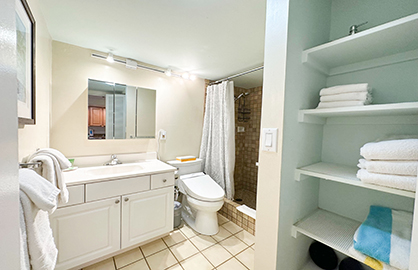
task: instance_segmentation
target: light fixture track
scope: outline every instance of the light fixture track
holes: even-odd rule
[[[166,70],[162,70],[157,68],[154,68],[138,64],[137,63],[137,67],[143,69],[152,71],[164,74],[166,73]],[[108,57],[106,56],[95,53],[92,53],[91,56],[95,58],[104,59],[102,60],[107,60]],[[113,59],[115,63],[118,63],[126,65],[126,61],[118,59],[113,56]],[[171,71],[171,73],[170,73],[172,77],[182,78],[182,75],[176,74]]]

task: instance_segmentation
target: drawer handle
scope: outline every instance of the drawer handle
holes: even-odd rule
[[[167,179],[163,179],[164,184],[166,181],[167,183]]]
[[[126,203],[128,200],[129,202],[129,198],[127,197],[124,199]]]
[[[115,202],[115,204],[118,204],[120,201],[118,198]]]

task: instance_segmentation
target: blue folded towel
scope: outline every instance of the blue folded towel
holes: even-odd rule
[[[394,210],[386,207],[375,206],[371,206],[369,214],[367,218],[358,229],[354,237],[354,248],[362,253],[385,263],[403,270],[407,270],[409,266],[409,261],[412,227],[412,213]]]

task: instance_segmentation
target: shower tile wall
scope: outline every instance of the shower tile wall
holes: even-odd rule
[[[245,97],[246,108],[250,108],[251,112],[248,116],[251,118],[246,122],[240,122],[238,119],[239,115],[238,111],[239,101],[235,101],[235,126],[236,138],[235,136],[236,154],[235,171],[234,175],[236,192],[242,190],[253,192],[255,197],[257,189],[257,181],[258,167],[255,165],[258,160],[260,131],[261,116],[262,86],[249,89],[235,87],[234,91],[234,95],[237,96],[242,93],[251,93]],[[243,127],[245,132],[238,132],[238,127]],[[244,100],[241,97],[241,102]],[[248,205],[246,202],[243,203]]]

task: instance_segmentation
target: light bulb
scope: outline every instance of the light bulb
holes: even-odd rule
[[[113,63],[114,61],[113,53],[109,53],[107,59],[106,59],[109,63]]]
[[[189,79],[190,78],[190,74],[187,72],[185,73],[183,73],[182,76],[183,79]]]
[[[197,76],[193,74],[190,75],[190,80],[194,81],[195,79],[196,81]]]

